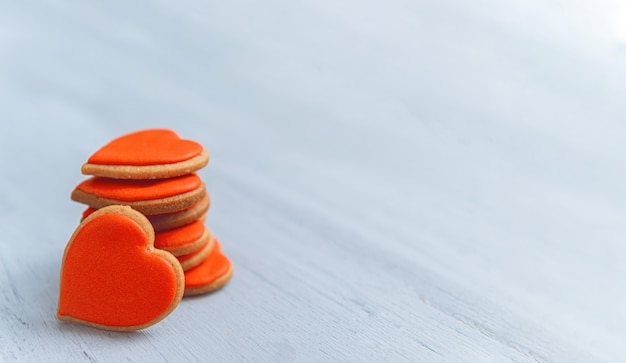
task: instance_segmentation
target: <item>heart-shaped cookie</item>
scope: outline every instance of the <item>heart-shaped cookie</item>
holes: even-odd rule
[[[155,233],[154,247],[169,252],[177,258],[194,252],[200,249],[213,239],[211,231],[206,227],[202,221],[198,220],[178,228],[163,232]]]
[[[108,205],[127,205],[147,216],[181,211],[201,201],[207,194],[204,184],[196,173],[167,179],[149,180],[119,180],[108,178],[93,177],[86,180],[77,185],[71,194],[71,200],[86,204],[94,208],[101,208]]]
[[[206,243],[196,250],[188,254],[176,256],[182,267],[185,272],[194,268],[201,264],[205,260],[206,260],[212,251],[215,246],[215,242],[214,238],[210,238]]]
[[[154,228],[156,232],[161,232],[184,226],[198,219],[204,220],[210,206],[210,197],[207,192],[204,197],[197,203],[190,207],[179,212],[168,213],[159,215],[147,216]]]
[[[198,220],[204,220],[210,205],[210,197],[207,192],[204,197],[197,203],[179,212],[172,212],[158,215],[146,216],[153,226],[156,233],[179,228]],[[88,207],[82,214],[83,219],[97,210],[96,208]]]
[[[221,247],[218,240],[214,239],[214,245],[208,257],[202,261],[199,265],[189,270],[184,272],[185,276],[185,287],[184,296],[192,296],[212,292],[224,286],[231,278],[233,271],[233,267],[231,262],[221,251]]]
[[[160,321],[172,312],[181,300],[184,289],[184,276],[182,268],[176,258],[170,253],[153,248],[154,232],[148,220],[140,213],[124,206],[109,206],[96,211],[81,222],[69,241],[64,252],[61,274],[59,305],[57,315],[60,320],[77,322],[103,329],[123,331],[139,330],[150,326]]]
[[[199,143],[189,140],[182,139],[174,131],[166,129],[147,129],[124,135],[113,140],[94,153],[82,167],[83,174],[120,179],[144,179],[167,178],[191,173],[205,166],[209,160],[209,153]]]

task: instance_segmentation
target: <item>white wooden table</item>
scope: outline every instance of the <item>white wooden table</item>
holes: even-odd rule
[[[4,1],[0,8],[0,361],[147,361],[274,362],[309,361],[626,362],[626,7],[617,1],[371,1],[180,1],[172,2]],[[69,192],[82,178],[79,167],[98,146],[120,134],[149,127],[169,127],[204,144],[213,154],[209,166],[201,172],[213,200],[208,222],[236,267],[233,279],[223,290],[207,296],[185,300],[165,321],[138,333],[111,333],[55,320],[62,251],[84,207],[69,200]]]

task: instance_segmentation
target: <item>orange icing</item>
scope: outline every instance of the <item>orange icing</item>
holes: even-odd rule
[[[190,224],[171,230],[155,234],[154,247],[162,249],[170,249],[191,244],[201,238],[206,228],[203,222],[198,219]]]
[[[88,163],[104,165],[130,165],[139,166],[168,164],[185,161],[201,154],[203,147],[194,141],[181,139],[174,131],[165,129],[148,129],[124,135],[111,141],[93,154],[88,160]]]
[[[132,326],[148,323],[170,308],[176,296],[178,283],[175,269],[167,259],[148,251],[148,236],[141,226],[129,217],[119,214],[104,214],[88,222],[74,237],[66,252],[62,268],[59,307],[58,313],[62,316],[68,316],[93,323],[110,326]]]
[[[82,218],[84,219],[88,217],[90,215],[97,211],[98,209],[90,207],[83,211],[82,214]]]
[[[135,201],[159,199],[176,195],[192,191],[202,186],[201,180],[195,173],[182,176],[168,179],[142,180],[128,180],[93,177],[81,182],[76,188],[83,191],[100,197],[114,199],[124,201]]]
[[[211,253],[201,264],[185,272],[185,288],[191,288],[198,287],[207,285],[215,281],[226,274],[229,270],[231,266],[231,262],[225,255],[221,253],[221,248],[219,242],[215,239],[215,245]]]

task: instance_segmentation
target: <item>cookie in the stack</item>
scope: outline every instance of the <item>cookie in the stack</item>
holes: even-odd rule
[[[203,221],[206,219],[206,215],[210,206],[210,197],[207,192],[204,197],[197,203],[187,208],[180,211],[153,215],[146,215],[157,233],[173,229],[184,226],[198,220]],[[82,214],[83,219],[97,210],[96,208],[88,207]]]
[[[71,195],[71,199],[97,209],[110,205],[126,205],[146,215],[155,215],[178,212],[190,207],[199,202],[206,196],[205,186],[197,174],[189,174],[168,179],[134,180],[115,179],[99,177],[92,177],[78,184]]]
[[[194,141],[181,139],[174,131],[166,129],[149,129],[135,132],[116,138],[94,153],[81,168],[82,174],[119,179],[154,179],[169,178],[192,173],[204,167],[209,162],[209,153],[198,143]]]
[[[190,269],[196,266],[209,255],[214,245],[214,238],[211,232],[201,221],[198,220],[190,224],[173,230],[157,233],[155,240],[155,247],[165,250],[176,256],[184,270]]]
[[[221,252],[221,247],[219,242],[216,238],[214,246],[209,256],[196,267],[190,270],[184,271],[185,279],[185,287],[184,296],[192,296],[211,292],[220,288],[226,284],[231,278],[233,270],[232,264],[228,258]]]

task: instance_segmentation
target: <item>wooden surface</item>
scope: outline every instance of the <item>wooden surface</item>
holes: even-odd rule
[[[183,2],[108,2],[6,1],[0,7],[0,361],[134,361],[289,362],[293,361],[534,362],[626,362],[626,123],[626,8],[617,1],[343,1]],[[55,320],[61,255],[84,207],[69,200],[70,191],[82,178],[79,167],[98,146],[118,135],[146,127],[169,127],[204,144],[213,153],[209,166],[201,172],[214,201],[207,221],[236,266],[233,279],[224,289],[212,295],[184,300],[168,318],[147,330],[134,333],[111,333]]]

